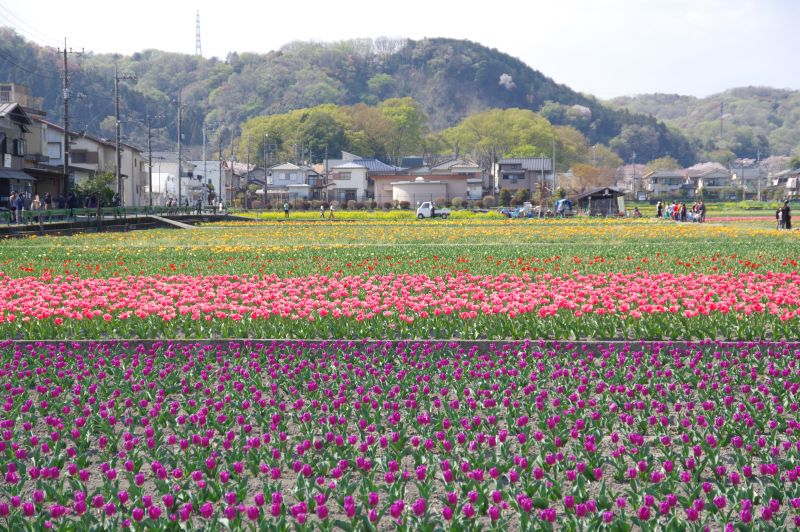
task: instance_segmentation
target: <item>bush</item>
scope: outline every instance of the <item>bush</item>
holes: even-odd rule
[[[446,198],[442,197],[438,197],[434,199],[434,203],[438,206],[444,206],[449,207],[450,205],[449,201]]]
[[[509,206],[512,198],[512,194],[510,190],[504,188],[500,191],[499,200],[500,205],[505,206]]]
[[[514,200],[516,200],[517,204],[522,204],[530,200],[530,191],[527,189],[518,189],[514,195]]]
[[[390,210],[394,207],[393,206],[392,202],[387,201],[382,204],[384,210]]]
[[[368,203],[368,207],[370,210],[374,210],[377,208],[378,204],[376,201],[372,200],[371,199]]]
[[[476,203],[479,203],[483,205],[483,207],[488,208],[494,207],[496,205],[496,201],[495,197],[491,195],[488,195],[483,197],[483,199]]]
[[[454,208],[460,208],[462,207],[464,203],[464,199],[460,197],[456,197],[452,198],[451,203]]]
[[[401,209],[406,210],[408,210],[410,207],[410,202],[408,201],[401,201],[399,204]]]
[[[348,200],[346,204],[347,211],[348,210],[355,210],[357,206],[357,202],[354,200]]]

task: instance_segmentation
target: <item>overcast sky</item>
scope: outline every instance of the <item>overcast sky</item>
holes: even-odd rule
[[[31,41],[58,47],[67,36],[69,46],[100,53],[113,52],[128,54],[150,48],[193,54],[195,50],[195,15],[199,9],[203,56],[224,58],[229,51],[265,53],[297,40],[332,41],[369,37],[446,37],[472,40],[516,57],[560,83],[602,98],[656,92],[705,96],[733,87],[756,85],[800,89],[800,72],[797,55],[800,50],[800,0],[404,0],[400,1],[324,0],[233,0],[221,1],[139,0],[135,2],[96,0],[65,2],[49,0],[0,0],[0,25],[13,27]]]

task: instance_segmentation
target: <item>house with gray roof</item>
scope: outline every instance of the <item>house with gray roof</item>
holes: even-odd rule
[[[498,161],[494,166],[494,186],[497,192],[503,189],[507,189],[513,193],[518,190],[523,189],[528,190],[532,193],[540,187],[542,183],[552,192],[552,185],[554,181],[552,159],[548,158],[505,158]]]

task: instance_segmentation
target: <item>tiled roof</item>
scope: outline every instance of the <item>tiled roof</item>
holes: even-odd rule
[[[367,168],[369,172],[397,172],[401,170],[401,168],[395,166],[389,165],[377,159],[359,159],[352,161],[352,162]]]

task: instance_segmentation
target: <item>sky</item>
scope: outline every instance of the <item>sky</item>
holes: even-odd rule
[[[800,74],[796,54],[800,49],[800,0],[405,0],[398,2],[353,0],[225,1],[139,0],[135,2],[90,0],[74,2],[0,0],[0,25],[12,27],[29,40],[48,46],[66,46],[98,53],[130,53],[153,48],[173,52],[195,54],[196,15],[199,9],[203,56],[224,59],[230,51],[266,53],[294,41],[332,42],[356,38],[406,38],[445,37],[471,40],[514,56],[557,82],[601,98],[659,92],[706,96],[734,87],[753,86],[800,89]]]

